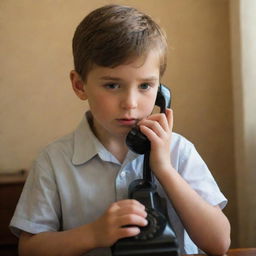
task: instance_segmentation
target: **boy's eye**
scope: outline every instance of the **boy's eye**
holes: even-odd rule
[[[104,84],[105,88],[109,89],[113,89],[111,90],[119,88],[121,86],[118,84],[114,83],[110,83],[105,85]]]
[[[146,90],[147,90],[151,87],[149,83],[144,83],[139,86],[141,88],[139,89]]]

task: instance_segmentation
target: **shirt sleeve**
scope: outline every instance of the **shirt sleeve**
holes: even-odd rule
[[[47,155],[42,153],[36,161],[30,171],[22,192],[12,219],[10,225],[10,229],[16,236],[20,235],[21,231],[25,231],[34,234],[47,231],[56,231],[60,229],[60,218],[61,220],[60,202],[56,184],[54,175],[52,171],[51,165]]]
[[[227,200],[220,190],[215,180],[204,161],[202,159],[192,143],[183,138],[186,141],[183,149],[183,153],[180,159],[179,164],[178,170],[180,174],[190,185],[201,197],[209,203],[214,206],[219,205],[222,210],[227,204]]]

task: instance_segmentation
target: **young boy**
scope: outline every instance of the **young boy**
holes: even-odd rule
[[[173,121],[173,111],[167,108],[166,114],[152,114],[159,84],[166,67],[166,56],[167,46],[165,36],[157,24],[149,17],[133,8],[115,5],[109,5],[95,10],[86,17],[77,28],[73,40],[73,50],[75,69],[70,75],[73,88],[77,96],[82,100],[88,100],[90,109],[74,132],[50,144],[39,156],[31,170],[10,225],[13,232],[19,236],[19,255],[101,255],[111,255],[110,247],[119,239],[134,236],[141,232],[139,228],[147,225],[147,214],[144,206],[137,201],[128,199],[127,190],[130,183],[134,180],[142,177],[143,155],[137,155],[128,149],[125,142],[126,134],[137,124],[151,142],[150,165],[157,179],[158,192],[168,199],[168,209],[172,225],[176,233],[182,253],[198,253],[197,247],[208,253],[220,255],[225,253],[230,243],[230,225],[221,210],[225,205],[227,200],[219,190],[207,167],[196,151],[193,145],[180,135],[172,133]]]

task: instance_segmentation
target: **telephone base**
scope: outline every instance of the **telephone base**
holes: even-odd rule
[[[163,234],[151,240],[137,240],[134,238],[127,238],[119,240],[112,248],[112,255],[115,256],[146,256],[144,255],[151,256],[180,256],[178,245],[176,239],[172,230],[167,226]]]

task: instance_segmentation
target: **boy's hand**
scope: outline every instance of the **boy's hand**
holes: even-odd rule
[[[101,218],[91,224],[91,230],[92,236],[94,243],[94,248],[103,247],[109,247],[113,245],[116,241],[122,238],[135,236],[140,233],[140,229],[136,226],[146,226],[147,224],[146,216],[147,216],[144,205],[135,200],[126,199],[128,200],[123,200],[113,203],[107,210]]]
[[[142,133],[150,140],[151,144],[150,161],[150,165],[156,176],[159,171],[164,170],[170,169],[171,165],[170,156],[170,149],[171,139],[173,124],[173,111],[170,109],[166,109],[166,114],[162,113],[152,115],[145,119],[141,120],[138,124]]]

